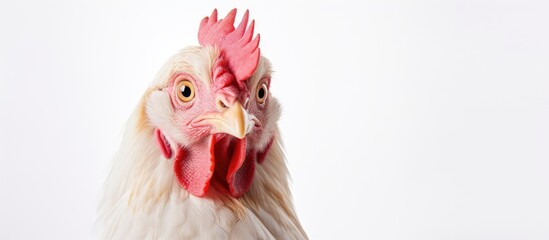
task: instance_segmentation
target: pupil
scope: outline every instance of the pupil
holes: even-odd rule
[[[186,86],[182,86],[180,90],[183,96],[186,97],[190,97],[191,95],[191,90],[190,88]]]
[[[258,92],[258,96],[261,100],[265,95],[265,91],[262,87]]]

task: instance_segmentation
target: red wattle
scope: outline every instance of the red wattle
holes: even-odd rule
[[[246,154],[246,139],[238,139],[236,144],[233,155],[231,159],[226,178],[229,188],[230,194],[234,197],[240,197],[244,195],[250,188],[252,183],[255,170],[255,161],[252,154]]]
[[[192,149],[186,149],[180,148],[177,152],[174,162],[174,171],[177,179],[181,186],[194,196],[203,196],[207,191],[209,187],[211,178],[213,174],[215,166],[213,147],[215,142],[215,136],[211,136],[211,138],[195,144]]]

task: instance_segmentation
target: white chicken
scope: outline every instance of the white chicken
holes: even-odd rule
[[[238,27],[233,27],[237,9],[232,9],[224,19],[217,20],[217,10],[201,22],[198,37],[201,46],[187,47],[170,58],[160,71],[150,88],[146,91],[128,123],[121,145],[114,158],[111,172],[106,179],[98,212],[102,239],[308,239],[295,213],[288,184],[288,174],[277,126],[280,113],[279,103],[269,92],[272,71],[270,62],[259,54],[259,34],[253,39],[254,20],[248,25],[248,10]]]

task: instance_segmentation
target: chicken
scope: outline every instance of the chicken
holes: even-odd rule
[[[269,91],[272,71],[270,62],[260,55],[259,43],[260,35],[253,38],[254,20],[248,25],[249,11],[245,13],[238,27],[233,27],[237,9],[232,9],[224,19],[217,20],[217,10],[201,21],[198,34],[200,46],[187,47],[171,57],[161,69],[153,83],[145,93],[129,121],[119,149],[113,159],[111,171],[105,182],[98,212],[101,237],[105,239],[308,239],[295,213],[288,184],[288,172],[282,149],[282,143],[277,126],[281,107]]]

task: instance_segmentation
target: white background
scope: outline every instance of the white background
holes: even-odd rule
[[[166,59],[180,48],[197,44],[196,34],[200,20],[217,6],[223,16],[233,7],[240,8],[239,17],[249,7],[261,37],[261,52],[272,61],[276,72],[271,91],[283,103],[284,111],[280,124],[286,144],[296,208],[303,225],[312,239],[549,239],[549,4],[545,1],[381,1],[348,3],[315,1],[307,3],[273,1],[260,3],[242,2],[209,3],[177,1],[154,3],[135,2],[4,1],[0,5],[0,239],[91,239],[99,190],[111,158],[121,137],[123,125],[142,94]]]

